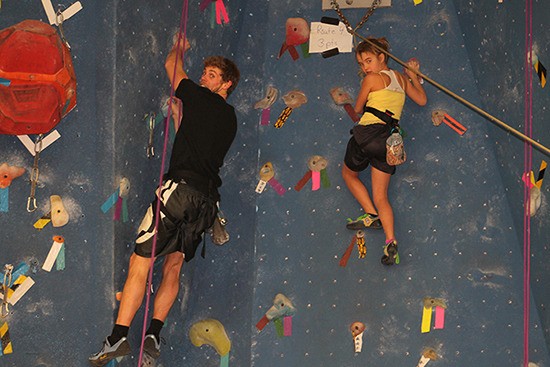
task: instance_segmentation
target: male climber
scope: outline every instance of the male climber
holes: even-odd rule
[[[220,198],[218,190],[222,183],[218,173],[237,132],[237,121],[234,108],[225,101],[238,84],[240,73],[234,62],[220,56],[212,56],[204,59],[204,68],[199,85],[190,80],[183,68],[181,46],[178,50],[178,43],[183,43],[186,51],[191,46],[187,40],[180,39],[173,47],[166,58],[165,67],[176,96],[181,101],[183,108],[182,119],[172,149],[169,168],[164,177],[162,185],[156,192],[156,197],[149,207],[139,227],[134,252],[130,257],[128,274],[124,287],[116,321],[111,334],[106,338],[100,351],[88,358],[92,366],[103,366],[113,359],[130,353],[130,346],[127,338],[130,325],[143,300],[152,257],[164,256],[162,279],[154,300],[153,315],[144,340],[144,357],[155,360],[160,354],[160,331],[179,291],[181,269],[184,261],[189,261],[193,258],[205,231],[212,227],[217,214],[217,202]],[[160,217],[155,230],[156,205],[160,206]],[[155,254],[152,254],[155,233],[156,237]]]

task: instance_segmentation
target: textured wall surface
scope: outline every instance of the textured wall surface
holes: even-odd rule
[[[211,22],[212,8],[199,12],[199,2],[190,2],[186,33],[192,45],[184,58],[190,78],[199,80],[204,56],[221,54],[234,59],[241,69],[241,83],[228,100],[236,109],[240,129],[222,170],[222,208],[229,219],[230,242],[219,248],[206,239],[206,256],[185,264],[180,294],[167,320],[159,366],[219,366],[220,357],[211,346],[194,347],[187,336],[190,326],[201,319],[214,318],[223,324],[232,343],[229,366],[416,366],[424,348],[433,348],[441,358],[433,366],[520,366],[523,359],[523,211],[521,175],[524,169],[522,142],[426,81],[428,104],[422,108],[408,101],[402,117],[408,161],[397,169],[390,187],[402,263],[386,268],[381,263],[383,232],[366,232],[367,256],[361,260],[355,247],[346,268],[338,264],[355,233],[345,228],[346,218],[361,215],[361,210],[339,175],[352,121],[330,96],[330,89],[341,86],[354,97],[360,86],[357,65],[351,52],[324,59],[297,46],[298,59],[293,60],[288,52],[277,58],[285,37],[285,23],[288,18],[304,18],[308,24],[337,13],[321,10],[321,1],[282,0],[278,1],[224,0],[231,21],[223,26]],[[56,128],[62,137],[43,151],[39,159],[40,179],[36,192],[38,210],[28,214],[26,207],[33,158],[15,136],[0,135],[0,162],[23,167],[28,171],[9,186],[9,210],[0,214],[0,264],[27,264],[35,284],[2,321],[7,321],[14,352],[0,356],[0,365],[12,367],[84,366],[109,332],[118,306],[114,295],[123,287],[136,229],[159,181],[165,132],[161,123],[154,130],[155,157],[147,158],[148,114],[160,114],[170,90],[163,63],[179,25],[182,1],[107,0],[99,2],[82,0],[83,9],[62,26],[70,45],[78,84],[78,105]],[[404,61],[416,56],[425,75],[523,132],[524,65],[524,4],[508,1],[425,1],[393,0],[392,7],[377,9],[359,31],[360,35],[386,36],[393,55]],[[542,206],[531,221],[532,247],[530,360],[538,366],[548,366],[548,264],[544,261],[549,245],[547,183],[542,185]],[[296,306],[291,335],[280,336],[274,321],[258,332],[255,325],[270,308],[277,293],[282,293]],[[4,0],[0,9],[0,30],[28,18],[48,21],[40,1]],[[547,128],[549,96],[534,74],[534,135],[544,146],[550,144]],[[420,333],[424,297],[442,298],[447,304],[445,328]],[[550,66],[545,3],[534,0],[534,48],[541,62]],[[293,188],[308,170],[307,161],[313,155],[325,156],[330,187],[312,190],[311,181],[299,192]],[[66,227],[35,229],[32,224],[49,210],[49,195],[60,195],[71,217]],[[128,220],[113,220],[113,209],[104,214],[100,206],[114,193],[123,177],[129,179]],[[65,237],[66,269],[47,272],[40,269],[56,234]],[[294,109],[282,129],[272,125],[286,106],[281,96],[297,89],[307,95],[307,103]],[[137,365],[143,321],[142,307],[129,331],[133,354],[117,363],[120,367]],[[286,191],[281,196],[269,183],[262,194],[255,193],[261,165],[272,162],[276,179]],[[462,137],[445,125],[435,127],[430,119],[433,110],[444,110],[468,129]],[[271,86],[280,92],[271,108],[269,125],[260,125],[261,110],[253,108]],[[357,320],[365,324],[362,353],[355,353],[349,325]],[[353,26],[362,19],[366,9],[344,9],[344,14]],[[535,150],[532,165],[536,173],[544,155]],[[158,284],[161,261],[157,263],[153,289]],[[389,65],[399,71],[403,68],[393,60]],[[54,3],[68,8],[70,0]],[[361,177],[371,186],[367,172]]]

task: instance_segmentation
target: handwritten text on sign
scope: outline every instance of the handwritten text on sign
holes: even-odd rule
[[[310,29],[309,53],[318,53],[335,48],[338,48],[340,53],[345,52],[352,52],[352,35],[348,33],[344,24],[341,21],[338,26],[317,22],[312,22]]]

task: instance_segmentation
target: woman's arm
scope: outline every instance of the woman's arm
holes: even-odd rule
[[[411,60],[406,64],[410,67],[405,69],[406,76],[405,81],[405,91],[408,97],[416,103],[421,106],[426,105],[427,101],[427,97],[422,85],[419,80],[418,76],[415,71],[419,71],[419,63],[415,60]]]

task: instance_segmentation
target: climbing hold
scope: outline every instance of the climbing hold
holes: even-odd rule
[[[221,322],[215,319],[204,319],[193,324],[190,329],[189,333],[189,337],[194,346],[200,347],[204,344],[212,346],[221,357],[229,353],[231,347],[231,343]]]

